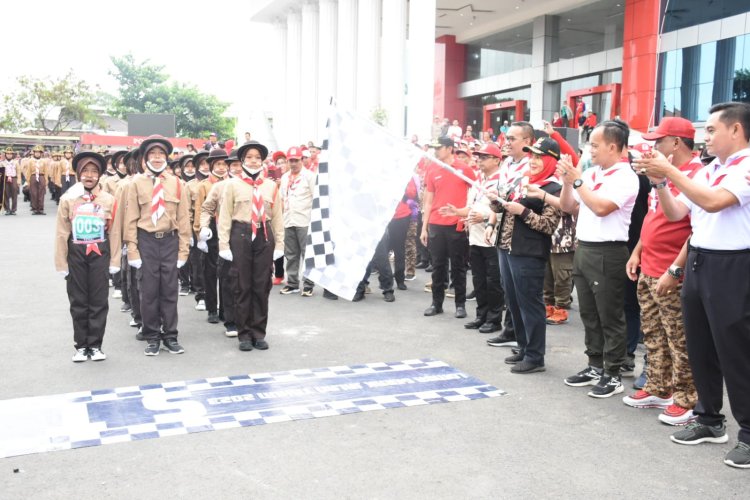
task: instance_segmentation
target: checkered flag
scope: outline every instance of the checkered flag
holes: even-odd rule
[[[305,277],[343,298],[351,300],[380,239],[392,217],[417,164],[422,156],[420,149],[367,119],[339,109],[334,106],[327,124],[328,139],[323,143],[305,254]]]

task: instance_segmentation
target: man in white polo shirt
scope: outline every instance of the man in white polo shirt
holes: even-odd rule
[[[694,410],[698,420],[670,437],[678,444],[723,443],[728,441],[722,412],[723,386],[725,382],[732,413],[740,427],[737,446],[725,456],[725,464],[739,468],[750,468],[750,186],[746,180],[750,167],[750,104],[731,102],[713,105],[705,127],[705,139],[708,152],[717,158],[696,174],[692,180],[661,156],[643,159],[637,167],[647,174],[656,185],[660,203],[668,219],[676,221],[690,214],[692,230],[684,281],[681,295],[688,354],[698,395],[698,402]],[[667,178],[682,193],[675,197],[667,187]]]
[[[620,377],[620,368],[627,356],[627,337],[624,310],[624,296],[627,277],[625,267],[629,257],[627,245],[631,215],[639,189],[638,178],[625,159],[629,129],[628,125],[620,120],[604,121],[594,129],[590,136],[592,167],[582,173],[581,168],[573,166],[568,156],[563,157],[558,165],[558,175],[563,181],[560,203],[563,211],[578,215],[576,230],[579,244],[574,260],[573,278],[577,292],[581,317],[585,331],[585,342],[589,366],[564,380],[568,386],[596,386],[587,394],[592,397],[606,398],[624,391]]]

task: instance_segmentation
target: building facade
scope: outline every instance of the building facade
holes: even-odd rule
[[[322,135],[330,99],[361,114],[385,113],[388,128],[397,134],[427,140],[433,116],[445,117],[478,130],[498,130],[504,121],[526,119],[534,123],[551,119],[565,101],[574,111],[580,101],[601,120],[621,116],[636,130],[645,131],[666,116],[684,116],[700,127],[712,103],[731,100],[750,101],[750,3],[733,0],[532,0],[478,0],[468,4],[463,0],[260,0],[250,20],[274,25],[275,38],[271,44],[276,50],[274,103],[268,111],[273,118],[274,132],[282,145],[318,140]]]

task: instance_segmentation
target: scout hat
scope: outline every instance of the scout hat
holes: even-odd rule
[[[102,175],[105,169],[105,159],[101,154],[91,151],[83,151],[74,156],[72,160],[72,165],[77,174],[79,173],[79,169],[92,162],[96,164],[98,168],[100,177]]]
[[[43,153],[44,151],[44,147],[41,145],[37,145],[33,147],[32,152],[39,152]]]
[[[179,160],[179,166],[184,170],[185,165],[189,162],[187,161],[193,162],[194,166],[195,165],[194,160],[194,156],[196,155],[190,154],[184,154]]]
[[[125,150],[120,150],[113,153],[111,158],[113,167],[116,168],[121,160],[128,152]]]
[[[171,154],[173,150],[172,144],[164,137],[160,135],[151,135],[144,140],[139,147],[140,152],[142,157],[146,158],[148,151],[155,147],[161,147],[166,152],[167,156]]]
[[[228,157],[226,151],[220,148],[217,148],[210,151],[207,159],[209,163],[209,170],[213,171],[214,164],[219,160],[226,160]]]
[[[197,170],[199,167],[201,162],[209,155],[208,151],[201,151],[193,156],[193,160],[194,166],[195,166]]]
[[[532,146],[525,146],[523,149],[524,152],[530,152],[542,156],[550,156],[556,159],[560,159],[560,149],[559,144],[555,140],[548,137],[538,139]]]
[[[252,140],[247,142],[238,148],[238,157],[240,161],[244,161],[247,151],[251,149],[255,149],[259,151],[261,155],[261,160],[265,160],[268,154],[268,150],[267,147],[254,140]]]
[[[14,149],[10,146],[7,146],[4,151],[6,153],[15,154],[15,153]]]
[[[239,151],[236,149],[232,149],[229,154],[226,160],[227,164],[238,161],[240,161],[237,152]]]

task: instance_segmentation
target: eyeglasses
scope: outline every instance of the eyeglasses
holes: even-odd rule
[[[492,155],[482,154],[478,154],[476,155],[475,155],[479,161],[480,161],[494,157]]]

